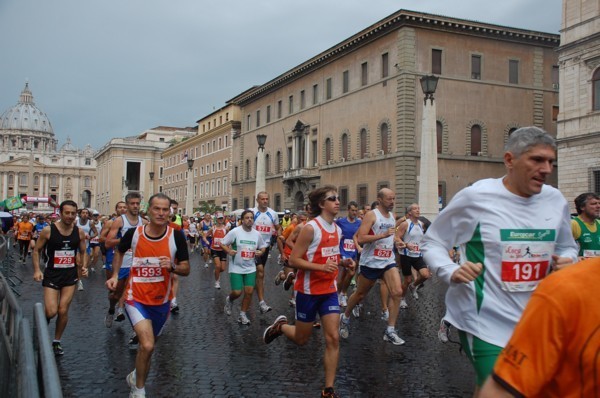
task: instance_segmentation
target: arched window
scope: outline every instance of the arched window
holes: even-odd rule
[[[367,132],[364,128],[360,130],[359,138],[360,146],[360,158],[365,158],[367,153]]]
[[[14,176],[13,174],[9,174],[8,177],[8,184],[10,185],[14,185]]]
[[[437,146],[437,153],[441,155],[443,148],[443,126],[441,122],[437,120],[436,124],[436,128]]]
[[[515,127],[511,128],[510,128],[508,132],[508,137],[510,137],[513,132],[517,130],[517,128]]]
[[[387,124],[383,123],[381,126],[380,136],[381,140],[381,148],[384,154],[385,153],[389,153],[389,129]]]
[[[593,102],[593,110],[600,110],[600,68],[598,68],[594,73],[592,78]]]
[[[39,177],[40,176],[36,175],[34,177],[34,186],[39,186]]]
[[[349,158],[349,143],[348,134],[344,133],[342,136],[341,142],[342,150],[342,158],[346,160],[350,159]]]
[[[480,125],[476,124],[471,127],[471,155],[473,156],[477,156],[481,153],[482,149],[482,130]]]
[[[265,170],[266,174],[270,174],[271,170],[270,160],[270,156],[271,155],[267,154],[265,156]]]
[[[248,159],[246,160],[245,175],[245,179],[249,179],[250,177],[250,160]]]
[[[281,173],[281,152],[279,151],[277,151],[276,155],[275,166],[275,170],[277,174]]]
[[[332,145],[330,137],[325,140],[325,163],[328,164],[329,164],[332,159]]]

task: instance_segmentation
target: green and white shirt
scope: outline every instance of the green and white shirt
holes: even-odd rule
[[[450,285],[446,295],[447,312],[444,318],[458,329],[471,334],[491,344],[504,347],[508,341],[532,293],[540,282],[551,270],[552,254],[577,260],[577,247],[572,237],[568,205],[562,194],[555,188],[544,184],[541,193],[525,199],[506,190],[501,178],[482,180],[459,192],[428,229],[421,246],[425,261],[433,272]],[[468,283],[450,283],[451,275],[460,267],[449,258],[448,251],[455,245],[459,245],[462,260],[483,263],[483,271],[475,281]]]
[[[259,232],[253,229],[248,232],[246,231],[240,226],[228,232],[221,242],[221,243],[231,247],[231,249],[236,251],[235,256],[229,256],[229,272],[239,274],[248,274],[256,271],[255,256],[255,252],[260,249],[267,247]]]

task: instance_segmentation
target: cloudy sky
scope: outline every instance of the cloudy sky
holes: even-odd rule
[[[111,138],[135,135],[158,125],[183,127],[194,126],[196,120],[224,105],[226,101],[254,85],[262,84],[400,9],[426,12],[551,33],[560,32],[562,1],[558,0],[370,0],[241,0],[219,1],[197,0],[112,0],[92,1],[70,0],[0,0],[0,114],[16,103],[27,79],[38,107],[48,115],[61,146],[69,136],[75,146],[81,147],[89,143],[97,150]]]

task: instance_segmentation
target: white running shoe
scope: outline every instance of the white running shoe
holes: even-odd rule
[[[217,289],[221,289],[220,281],[215,281],[214,287]]]
[[[409,284],[409,289],[414,299],[417,300],[419,299],[419,295],[417,291],[417,287],[416,289],[413,283]]]
[[[385,311],[382,311],[381,319],[385,321],[388,321],[389,319],[389,310],[386,309]]]
[[[405,341],[399,337],[396,330],[390,331],[386,330],[382,340],[390,342],[395,345],[401,345],[405,344]]]
[[[233,304],[228,295],[226,298],[226,302],[224,307],[224,311],[226,315],[231,315],[232,311],[232,308]]]
[[[292,297],[289,301],[289,305],[292,307],[296,307],[296,302],[295,298]]]
[[[259,309],[262,315],[272,310],[272,308],[266,304],[267,303],[263,301],[259,303]]]
[[[82,280],[79,280],[77,283],[78,288],[76,289],[79,291],[83,291],[84,289],[83,283]]]
[[[406,300],[403,298],[402,297],[400,305],[400,309],[407,309],[408,307]]]
[[[127,375],[126,380],[131,390],[132,389],[135,387],[136,387],[136,372],[135,368],[132,372]]]
[[[240,312],[240,314],[238,318],[238,322],[242,324],[243,325],[249,325],[250,323],[250,321],[247,316],[246,313]]]
[[[448,334],[449,335],[450,324],[448,323],[443,319],[441,319],[440,323],[440,327],[438,331],[438,339],[443,343],[447,343],[449,340]]]
[[[339,298],[339,302],[340,306],[345,307],[347,306],[347,295],[343,294],[340,294]]]
[[[362,304],[358,304],[352,309],[352,313],[355,318],[359,318],[360,317],[361,307],[362,309]]]
[[[349,335],[349,324],[350,320],[346,317],[344,313],[343,312],[340,316],[339,333],[340,337],[344,339],[347,339]]]
[[[277,286],[281,284],[285,275],[284,271],[282,270],[280,270],[276,276],[274,280],[275,285],[277,285]]]

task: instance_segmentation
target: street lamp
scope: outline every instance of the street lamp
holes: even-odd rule
[[[187,159],[188,170],[187,183],[187,192],[185,204],[185,214],[189,215],[193,214],[193,176],[192,171],[194,160],[188,156]]]
[[[155,173],[154,171],[150,171],[149,174],[149,178],[151,182],[151,192],[149,196],[148,197],[152,196],[155,192],[154,191],[154,179]]]
[[[265,163],[265,154],[264,147],[266,142],[267,136],[263,134],[258,134],[257,137],[258,148],[256,174],[255,193],[257,196],[259,192],[262,192],[266,190],[266,185],[265,176],[266,172]]]
[[[423,92],[425,96],[424,100],[421,130],[421,149],[420,164],[419,187],[419,196],[418,201],[422,215],[432,221],[436,218],[439,212],[438,197],[438,166],[437,149],[436,118],[436,106],[434,100],[434,95],[437,85],[439,77],[431,75],[421,77],[420,81]],[[427,99],[430,99],[430,105],[427,105]]]

